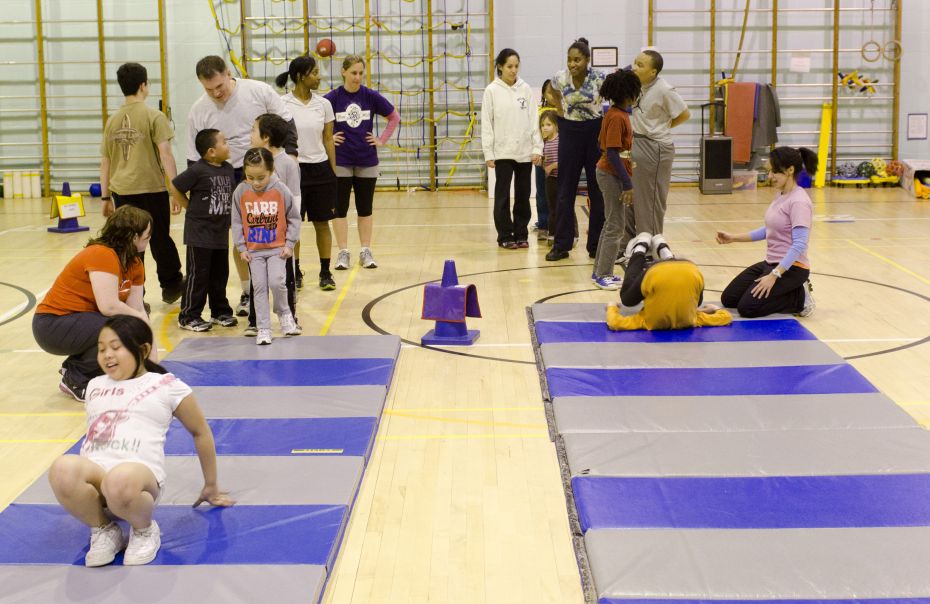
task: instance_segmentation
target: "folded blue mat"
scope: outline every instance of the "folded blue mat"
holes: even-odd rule
[[[331,565],[347,513],[346,506],[306,506],[234,506],[230,508],[192,508],[188,506],[157,506],[154,515],[162,532],[162,547],[152,565],[284,564]],[[28,505],[12,504],[0,514],[0,564],[40,564],[83,565],[91,531],[57,505]],[[129,529],[123,523],[124,534]],[[116,562],[121,565],[121,553]]]
[[[604,396],[751,395],[855,393],[877,392],[876,388],[849,364],[833,365],[727,368],[626,369],[598,369],[552,368],[545,371],[550,396]]]
[[[378,418],[355,417],[347,418],[232,419],[207,419],[215,438],[217,455],[290,456],[293,450],[325,450],[326,455],[368,456],[378,422]],[[178,420],[174,418],[166,436],[165,455],[196,455],[192,437]],[[83,438],[67,452],[79,454]]]
[[[390,383],[394,364],[394,358],[352,359],[323,359],[176,361],[166,360],[163,364],[167,369],[190,386],[322,386],[345,385],[386,385]]]
[[[571,479],[574,498],[583,530],[615,528],[682,529],[764,529],[930,526],[930,474],[763,477],[668,477],[657,478],[582,476]]]
[[[677,330],[657,330],[610,331],[605,323],[583,322],[556,322],[540,321],[534,323],[537,339],[540,344],[575,342],[625,342],[648,343],[701,342],[754,341],[785,340],[815,340],[815,336],[797,321],[793,319],[774,319],[758,321],[735,321],[731,325],[722,327],[706,327]]]

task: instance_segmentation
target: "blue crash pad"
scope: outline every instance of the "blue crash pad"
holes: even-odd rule
[[[693,328],[678,330],[648,330],[612,331],[607,328],[606,323],[586,322],[558,322],[540,321],[534,323],[537,339],[540,344],[574,342],[625,342],[648,343],[701,342],[756,341],[783,340],[815,340],[815,336],[797,321],[793,319],[773,319],[758,321],[735,321],[730,326]]]
[[[198,361],[174,361],[166,360],[163,364],[167,369],[190,386],[322,386],[345,385],[386,385],[390,383],[394,362],[394,358],[359,359],[347,358],[341,359],[238,360]]]

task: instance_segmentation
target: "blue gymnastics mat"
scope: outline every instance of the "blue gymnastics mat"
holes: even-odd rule
[[[528,314],[547,413],[560,462],[579,563],[586,601],[604,604],[869,603],[930,603],[930,456],[930,435],[795,318],[782,316],[758,320],[736,320],[729,326],[654,332],[644,331],[611,332],[606,326],[603,309],[591,304],[543,304],[533,305]]]
[[[121,555],[112,567],[91,570],[83,566],[90,531],[57,505],[47,484],[34,484],[0,514],[0,602],[108,602],[154,601],[184,604],[196,601],[229,601],[315,604],[320,601],[342,541],[372,447],[400,348],[400,339],[389,335],[284,338],[267,347],[243,346],[244,338],[200,338],[178,345],[178,360],[169,355],[163,364],[202,396],[205,416],[215,436],[220,485],[240,501],[228,509],[190,508],[203,482],[192,439],[176,419],[169,428],[165,441],[168,475],[163,501],[154,511],[162,532],[162,548],[153,563],[140,567],[120,567]],[[80,441],[69,452],[79,452]]]

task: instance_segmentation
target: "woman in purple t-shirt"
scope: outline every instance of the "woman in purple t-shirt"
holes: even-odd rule
[[[378,174],[378,157],[376,148],[387,143],[400,121],[400,116],[391,103],[379,93],[361,84],[366,65],[362,56],[350,55],[343,60],[342,73],[344,84],[324,96],[332,105],[335,116],[334,139],[336,147],[336,173],[338,185],[336,216],[333,220],[333,227],[339,250],[334,268],[340,270],[348,269],[350,261],[348,246],[348,228],[346,219],[351,191],[355,191],[355,204],[358,215],[358,230],[361,247],[358,260],[364,268],[378,268],[370,249],[372,229],[372,215],[373,197]],[[388,118],[388,124],[379,138],[373,132],[374,114]]]
[[[776,313],[793,313],[803,317],[809,316],[814,311],[815,305],[809,280],[810,268],[807,251],[812,219],[812,203],[806,191],[797,185],[797,177],[804,168],[811,177],[816,173],[818,161],[817,154],[806,148],[777,147],[770,155],[770,179],[779,194],[766,210],[764,226],[750,232],[735,234],[720,231],[715,235],[718,244],[767,240],[766,260],[748,267],[727,286],[720,297],[723,306],[737,309],[740,315],[748,318],[765,316]]]

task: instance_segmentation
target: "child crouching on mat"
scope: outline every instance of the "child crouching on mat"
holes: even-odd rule
[[[86,392],[87,433],[79,455],[65,455],[55,461],[49,472],[49,481],[56,497],[67,512],[91,528],[90,548],[85,557],[85,566],[92,567],[107,565],[125,548],[124,565],[145,565],[155,558],[161,543],[159,526],[151,516],[166,481],[164,445],[167,431],[174,416],[193,436],[204,478],[204,485],[193,507],[205,502],[218,506],[231,506],[234,502],[218,487],[215,446],[212,433],[188,386],[149,358],[153,345],[152,331],[145,321],[132,316],[117,315],[107,320],[99,335],[97,360],[105,375],[90,380]],[[127,545],[120,527],[113,521],[114,517],[126,520],[132,527]]]
[[[766,240],[766,256],[764,260],[744,269],[723,291],[721,299],[724,306],[737,309],[740,315],[748,318],[765,316],[776,313],[795,313],[802,317],[810,316],[815,308],[810,281],[810,262],[807,256],[808,243],[812,224],[812,202],[805,189],[797,185],[797,178],[803,168],[812,176],[817,172],[818,156],[808,148],[777,147],[771,153],[769,159],[769,176],[778,194],[766,211],[763,226],[751,232],[736,234],[720,231],[715,235],[718,244]]]
[[[269,301],[269,291],[274,294],[274,310],[278,317],[284,336],[300,335],[300,331],[289,306],[287,287],[285,283],[286,265],[299,238],[300,220],[299,209],[287,187],[274,174],[274,159],[270,151],[264,148],[250,148],[244,156],[244,169],[245,181],[238,186],[233,195],[232,227],[233,239],[242,259],[249,263],[257,327],[256,344],[264,345],[272,343]]]
[[[643,232],[629,242],[626,254],[630,259],[622,284],[620,298],[624,307],[634,307],[642,303],[642,308],[638,313],[623,317],[617,303],[611,303],[607,309],[607,323],[610,330],[665,330],[709,326],[722,326],[732,323],[732,314],[711,304],[703,304],[704,279],[698,267],[690,261],[675,258],[663,235],[653,235]],[[647,260],[647,252],[659,260],[652,262]]]

